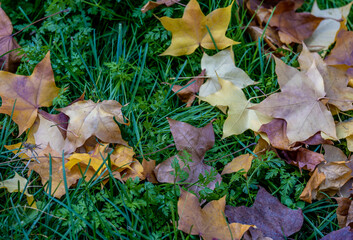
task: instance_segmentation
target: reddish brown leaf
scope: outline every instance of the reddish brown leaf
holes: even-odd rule
[[[154,171],[156,163],[156,161],[151,159],[148,161],[145,159],[143,159],[142,164],[143,170],[143,174],[147,181],[154,183],[158,183],[158,182],[155,175]]]
[[[285,159],[286,162],[292,165],[298,166],[301,169],[309,170],[310,171],[314,171],[317,165],[324,161],[325,161],[324,157],[322,154],[311,151],[305,148],[300,148],[294,151],[278,150],[278,153],[281,158]]]
[[[336,212],[338,223],[341,228],[343,228],[347,226],[352,222],[353,222],[353,207],[352,200],[348,198],[340,197],[335,198],[336,202],[337,200],[338,206]]]
[[[226,206],[225,210],[225,214],[228,218],[230,222],[235,222],[243,224],[254,225],[261,231],[263,232],[264,236],[273,238],[274,239],[283,239],[299,231],[303,224],[303,215],[301,209],[295,210],[290,209],[280,203],[280,201],[267,192],[264,188],[260,187],[254,205],[251,207],[239,206],[241,207]]]
[[[141,12],[146,13],[146,12],[155,8],[159,6],[164,4],[165,5],[168,7],[171,6],[176,3],[180,2],[180,0],[157,0],[157,2],[150,1],[141,8]]]
[[[174,85],[172,89],[173,92],[177,93],[177,95],[181,100],[182,102],[187,103],[186,107],[190,107],[195,99],[196,97],[196,93],[198,93],[201,86],[204,82],[204,78],[200,78],[203,76],[205,76],[205,69],[195,78],[194,78],[186,83],[184,86]]]
[[[22,48],[18,45],[18,44],[16,40],[12,37],[13,28],[12,24],[9,18],[0,6],[0,57],[0,69],[6,71],[12,72],[15,73],[20,63],[22,56],[18,56],[18,51],[14,49]]]
[[[339,65],[344,68],[346,69],[352,66],[353,66],[353,32],[342,29],[337,35],[336,39],[336,43],[335,47],[331,50],[330,54],[326,57],[325,62],[329,65]]]

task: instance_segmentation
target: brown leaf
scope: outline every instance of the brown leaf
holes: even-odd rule
[[[258,229],[253,227],[250,227],[248,231],[244,234],[243,239],[244,240],[273,240],[273,239],[269,237],[265,237],[261,230]]]
[[[353,66],[353,53],[352,55],[353,50],[352,45],[353,47],[353,32],[342,29],[337,35],[337,38],[335,46],[331,51],[329,55],[326,57],[325,62],[329,65],[338,65],[343,68],[347,70],[349,67]]]
[[[348,198],[340,197],[335,198],[336,202],[337,200],[338,206],[336,212],[338,223],[341,228],[343,228],[347,226],[352,222],[353,222],[353,207],[352,200]]]
[[[50,107],[54,98],[57,97],[60,89],[56,87],[54,76],[50,61],[50,53],[48,52],[44,59],[36,66],[31,76],[26,76],[18,75],[3,71],[0,71],[0,95],[2,98],[2,105],[0,108],[0,112],[12,116],[13,121],[18,124],[19,130],[19,135],[21,135],[24,131],[32,126],[37,116],[38,109],[41,107]]]
[[[254,203],[252,207],[239,206],[241,207],[226,206],[225,210],[225,214],[228,218],[230,222],[236,222],[244,224],[254,225],[263,232],[264,236],[273,238],[274,239],[283,239],[299,231],[302,227],[304,218],[301,209],[295,210],[290,209],[280,203],[280,201],[267,192],[264,188],[260,187]]]
[[[155,160],[151,160],[147,161],[146,159],[143,159],[142,163],[143,169],[143,174],[147,180],[148,181],[152,183],[158,183],[158,182],[155,175],[154,171],[156,163],[156,161]]]
[[[0,8],[0,63],[0,69],[6,71],[15,73],[16,72],[21,60],[22,56],[19,55],[17,49],[21,48],[18,44],[16,40],[14,38],[12,34],[13,30],[13,26],[9,18],[1,7]]]
[[[157,0],[157,2],[151,1],[147,2],[147,4],[146,4],[141,8],[141,12],[144,13],[157,7],[164,4],[165,5],[168,7],[169,7],[176,3],[180,2],[180,0]]]
[[[245,171],[245,177],[247,172],[250,169],[252,161],[254,157],[252,155],[248,154],[243,154],[245,155],[241,155],[235,158],[225,166],[221,174],[222,175],[237,172],[241,170]]]
[[[205,79],[200,77],[205,76],[205,70],[201,70],[203,71],[195,78],[194,78],[186,83],[184,86],[174,85],[172,89],[172,91],[176,93],[179,98],[180,98],[182,102],[187,103],[186,107],[190,107],[195,99],[196,97],[196,93],[198,93],[200,88],[204,81],[204,80]]]
[[[64,113],[70,118],[67,130],[67,136],[65,148],[68,152],[73,152],[78,147],[82,146],[86,140],[92,136],[95,136],[104,142],[128,145],[122,138],[120,129],[117,123],[125,124],[121,109],[121,104],[113,100],[105,100],[96,104],[90,100],[86,100],[84,101],[79,101],[69,106],[58,110]]]
[[[350,227],[346,227],[341,229],[340,230],[334,231],[325,236],[326,237],[321,238],[321,240],[344,240],[353,239],[353,232]]]
[[[312,175],[300,196],[300,199],[309,203],[312,203],[313,196],[312,195],[313,191],[319,187],[321,183],[325,181],[325,174],[318,171],[316,168]]]
[[[331,113],[325,105],[325,101],[320,101],[325,97],[326,93],[324,89],[323,79],[320,74],[314,63],[311,66],[309,70],[305,72],[301,72],[293,68],[286,65],[276,65],[276,73],[278,68],[286,68],[282,72],[289,69],[290,74],[283,78],[284,74],[279,75],[278,79],[282,92],[273,94],[260,103],[250,108],[271,116],[275,118],[280,118],[286,120],[287,124],[287,136],[290,144],[297,142],[301,142],[306,140],[318,132],[323,132],[336,140],[336,131],[334,121]]]
[[[175,171],[172,166],[172,161],[176,158],[181,168],[189,174],[189,178],[184,181],[191,184],[197,182],[200,174],[204,175],[206,171],[209,172],[213,170],[213,168],[203,163],[204,155],[214,144],[215,138],[212,123],[209,124],[202,128],[196,128],[191,125],[168,118],[168,120],[175,143],[177,150],[180,151],[179,154],[169,158],[160,164],[155,169],[155,173],[158,181],[161,182],[175,183],[175,176],[172,175]],[[217,182],[221,182],[221,177],[217,172],[216,179],[208,184],[207,188],[214,189]],[[184,150],[190,154],[191,156],[190,162],[188,162],[188,168],[182,159]],[[188,189],[197,193],[203,188],[195,184]],[[181,180],[179,177],[177,181]]]
[[[224,240],[241,239],[242,235],[248,230],[251,225],[244,225],[237,223],[232,223],[228,225],[225,217],[224,216],[224,210],[226,202],[225,200],[226,196],[218,200],[211,201],[201,209],[198,198],[194,195],[181,189],[181,194],[178,203],[178,215],[179,213],[178,229],[188,234],[194,235],[198,235],[206,240],[220,239]]]
[[[322,154],[311,151],[305,148],[302,147],[298,149],[293,151],[279,150],[277,151],[279,155],[283,160],[284,158],[286,162],[292,165],[297,166],[301,169],[309,170],[310,171],[314,171],[317,165],[324,161],[325,161],[324,157]]]
[[[314,31],[323,19],[320,17],[316,17],[310,13],[302,12],[299,13],[295,11],[300,5],[297,1],[289,0],[285,0],[278,3],[271,19],[269,25],[278,29],[279,33],[280,40],[285,44],[289,44],[293,42],[298,43],[302,43],[302,41],[311,36]]]

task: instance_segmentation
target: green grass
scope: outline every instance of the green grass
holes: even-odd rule
[[[139,10],[145,2],[112,0],[106,1],[84,0],[30,0],[18,1],[3,0],[2,6],[12,20],[16,31],[43,17],[68,8],[71,12],[58,15],[30,27],[16,37],[26,55],[17,73],[29,75],[49,49],[57,86],[62,88],[61,95],[55,100],[54,107],[44,109],[51,113],[56,113],[55,109],[64,107],[84,93],[86,98],[96,102],[109,99],[116,100],[124,105],[123,112],[131,122],[130,126],[121,126],[123,137],[139,156],[145,155],[159,163],[176,154],[176,149],[172,147],[152,153],[174,143],[166,117],[201,127],[215,119],[213,124],[216,138],[215,146],[206,153],[205,160],[219,171],[236,156],[249,152],[252,148],[231,154],[255,142],[259,139],[249,130],[243,134],[222,139],[222,126],[227,116],[205,102],[196,102],[188,109],[164,83],[183,84],[189,80],[178,80],[178,77],[196,76],[201,72],[200,63],[202,52],[199,48],[193,55],[178,57],[158,57],[169,46],[171,36],[151,13],[143,14]],[[66,188],[67,194],[58,200],[45,192],[46,186],[42,186],[36,173],[31,173],[28,178],[30,182],[29,192],[34,194],[39,209],[25,207],[26,199],[23,194],[0,190],[0,235],[4,239],[199,239],[198,236],[189,236],[177,230],[177,202],[180,191],[172,184],[153,184],[130,179],[124,184],[110,176],[107,184],[101,189],[101,180],[79,181],[75,187]],[[308,173],[286,164],[272,153],[267,153],[265,162],[255,158],[247,179],[240,173],[224,176],[222,184],[213,191],[201,194],[202,198],[208,200],[218,199],[227,193],[227,204],[236,206],[253,204],[259,184],[263,186],[290,208],[302,207],[305,218],[304,225],[301,231],[291,237],[295,239],[318,239],[330,232],[338,229],[335,210],[337,206],[334,200],[326,199],[309,204],[299,201],[299,196],[309,178]],[[233,6],[233,15],[227,36],[242,43],[233,47],[236,65],[248,73],[252,79],[259,82],[256,89],[252,85],[244,90],[248,98],[263,95],[258,87],[267,94],[278,89],[274,64],[244,30],[250,20],[243,9]],[[8,116],[1,115],[0,146],[0,181],[10,178],[14,175],[14,171],[21,172],[22,163],[18,159],[11,161],[13,155],[2,146],[24,141],[23,136],[17,138],[18,129]],[[180,17],[183,12],[183,6],[175,5],[169,8],[160,7],[152,12],[157,16],[167,16]],[[229,5],[231,1],[205,1],[200,1],[204,13]],[[348,1],[321,0],[318,4],[322,7],[341,6]],[[288,53],[285,61],[295,64],[297,55]],[[307,1],[301,10],[308,11],[314,1]],[[352,14],[348,21],[348,27],[352,29]],[[255,98],[252,102],[260,102],[264,98]],[[239,9],[239,17],[233,16]],[[206,51],[212,54],[216,51]]]

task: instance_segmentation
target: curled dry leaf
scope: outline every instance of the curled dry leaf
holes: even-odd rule
[[[158,181],[161,182],[175,183],[175,178],[174,174],[175,170],[172,166],[172,162],[176,159],[181,169],[189,174],[188,178],[184,181],[193,185],[188,189],[197,193],[203,188],[200,186],[193,184],[199,180],[199,175],[205,175],[206,172],[212,172],[213,168],[203,163],[204,155],[209,149],[213,147],[215,139],[212,123],[209,124],[202,128],[196,128],[191,125],[168,118],[168,120],[175,143],[177,150],[180,151],[178,155],[173,156],[160,164],[155,169],[155,173]],[[216,184],[221,182],[221,177],[217,172],[216,178],[207,185],[207,188],[214,189]],[[186,165],[184,161],[180,158],[183,157],[182,151],[185,151],[191,155],[191,161]],[[180,181],[179,177],[176,181]]]
[[[241,239],[243,235],[252,225],[245,225],[237,223],[232,223],[228,225],[224,215],[224,211],[226,202],[226,196],[218,200],[211,201],[201,209],[198,198],[194,195],[181,189],[181,194],[178,203],[178,215],[179,213],[178,229],[188,234],[194,235],[198,235],[206,240],[220,239],[224,240]]]
[[[325,161],[324,155],[309,150],[305,148],[301,147],[301,148],[292,151],[280,150],[277,151],[280,157],[286,161],[288,163],[292,165],[297,166],[301,169],[309,170],[310,171],[314,171],[317,165],[321,164],[320,163]]]
[[[225,210],[225,214],[228,218],[230,222],[236,222],[244,224],[253,225],[262,232],[265,237],[269,237],[275,239],[283,239],[299,231],[302,227],[304,218],[301,209],[293,210],[281,204],[278,199],[267,192],[264,188],[260,187],[254,203],[252,207],[239,206],[241,207],[226,206]]]
[[[317,17],[326,18],[320,22],[320,23],[313,33],[311,37],[305,39],[305,43],[310,50],[311,51],[318,51],[327,50],[329,46],[335,42],[336,36],[338,32],[347,21],[346,20],[350,11],[353,2],[339,8],[333,8],[322,10],[318,7],[317,1],[315,0],[311,12],[311,14]],[[343,23],[340,21],[344,21]]]
[[[175,56],[188,55],[192,53],[200,46],[207,49],[222,49],[238,43],[231,39],[227,38],[225,34],[229,24],[231,16],[231,10],[233,3],[225,8],[220,8],[215,10],[206,16],[202,12],[198,3],[196,0],[190,0],[190,1],[185,8],[184,13],[182,18],[174,19],[167,17],[159,18],[165,29],[172,32],[172,42],[168,49],[160,55],[170,55]],[[212,33],[212,39],[211,37],[208,31]]]
[[[218,80],[220,78],[229,81],[236,86],[240,88],[244,88],[255,83],[243,70],[235,66],[234,57],[234,53],[231,47],[223,50],[212,56],[208,56],[205,52],[203,55],[201,62],[201,68],[206,70],[206,74],[208,78],[207,82],[200,87],[200,91],[199,95],[202,97],[205,97],[216,92],[222,88]]]
[[[113,100],[105,100],[96,104],[90,100],[79,101],[69,106],[58,110],[70,117],[69,124],[67,130],[67,137],[65,147],[66,152],[73,152],[77,148],[83,145],[86,140],[92,136],[95,136],[104,142],[128,145],[122,138],[120,129],[117,123],[125,124],[121,109],[121,104]]]
[[[167,7],[171,6],[176,3],[180,2],[180,0],[157,0],[156,2],[152,1],[148,1],[141,9],[142,14],[143,13],[147,13],[146,12],[155,8],[161,5],[166,5]]]
[[[349,198],[342,197],[338,197],[334,199],[337,201],[338,205],[336,212],[338,223],[341,228],[343,228],[349,225],[353,222],[353,207],[352,200]]]
[[[190,107],[194,101],[196,97],[196,93],[198,93],[201,85],[203,84],[204,80],[203,76],[205,76],[205,70],[202,70],[202,71],[197,77],[192,79],[189,81],[183,86],[175,85],[172,87],[172,91],[175,92],[182,102],[187,103],[186,107]]]
[[[300,199],[309,203],[312,203],[313,195],[313,191],[319,187],[321,183],[325,181],[325,174],[318,171],[320,170],[316,169],[315,170],[312,174],[303,191],[300,196]]]
[[[20,192],[25,194],[26,195],[28,204],[34,208],[38,208],[36,206],[36,202],[34,201],[34,197],[33,195],[28,193],[28,183],[27,179],[26,179],[21,176],[16,172],[15,171],[15,175],[13,178],[5,180],[0,182],[0,189],[2,188],[6,188],[9,193],[16,192]]]
[[[15,73],[20,63],[22,56],[20,56],[17,50],[15,50],[21,48],[18,44],[16,40],[14,38],[12,34],[13,30],[13,26],[9,18],[1,7],[0,8],[0,63],[0,69],[6,71]]]
[[[57,97],[60,89],[56,87],[53,72],[50,61],[50,53],[48,52],[45,57],[35,68],[31,76],[26,76],[18,75],[3,71],[0,71],[0,95],[2,99],[2,105],[0,108],[0,113],[4,113],[12,116],[13,121],[18,124],[19,130],[19,135],[21,135],[24,131],[32,126],[37,116],[38,110],[41,107],[50,107],[54,98]]]
[[[228,117],[225,122],[223,128],[223,138],[233,135],[237,135],[242,133],[248,129],[250,129],[256,132],[258,131],[262,124],[268,123],[272,118],[265,116],[259,112],[248,108],[255,105],[247,100],[245,95],[241,89],[233,84],[229,81],[218,78],[220,84],[222,88],[217,92],[206,97],[199,97],[200,99],[209,103],[214,106],[228,106]]]
[[[155,175],[154,170],[156,165],[156,161],[155,160],[151,160],[147,161],[146,159],[143,159],[142,164],[143,170],[143,174],[144,176],[147,180],[148,181],[152,183],[158,183],[158,182]]]
[[[323,79],[314,62],[307,72],[301,72],[286,65],[285,69],[291,69],[287,72],[291,74],[283,79],[279,79],[283,74],[279,75],[278,81],[282,92],[273,94],[260,103],[250,108],[275,118],[280,118],[286,120],[287,124],[287,136],[290,144],[304,141],[321,131],[333,138],[337,139],[334,121],[332,115],[325,105],[325,97],[326,93],[324,89],[324,84]],[[284,66],[283,64],[281,65],[276,65],[276,69]]]
[[[245,177],[247,172],[250,169],[252,161],[254,157],[252,155],[248,154],[243,154],[245,155],[241,155],[235,158],[225,166],[221,174],[222,175],[237,172],[241,170],[244,170],[245,172]]]

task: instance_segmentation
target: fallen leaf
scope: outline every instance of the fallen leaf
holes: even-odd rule
[[[319,54],[315,53],[311,53],[307,47],[303,43],[303,49],[298,59],[302,71],[309,71],[311,66],[314,61],[316,66],[324,81],[324,86],[328,103],[333,105],[343,111],[353,110],[353,89],[347,86],[349,79],[347,75],[346,76],[346,71],[335,67],[329,66],[323,61]]]
[[[337,65],[342,68],[346,70],[350,67],[352,67],[353,65],[353,53],[352,55],[353,50],[352,45],[353,47],[353,32],[342,29],[343,30],[340,30],[338,34],[337,34],[335,47],[332,49],[330,53],[325,59],[326,64],[331,65]]]
[[[325,161],[324,155],[309,150],[305,148],[301,147],[301,148],[292,151],[280,150],[277,151],[280,157],[286,161],[287,163],[292,165],[297,166],[301,169],[309,170],[310,171],[314,171],[315,169],[320,163]]]
[[[239,206],[241,207],[226,206],[225,210],[225,214],[228,218],[230,222],[236,222],[244,224],[254,225],[267,237],[275,239],[283,239],[299,231],[302,227],[304,218],[301,209],[293,210],[281,204],[278,199],[267,192],[264,188],[260,187],[254,203],[252,207]]]
[[[172,91],[175,92],[182,102],[187,103],[186,107],[190,107],[194,101],[196,97],[196,93],[198,93],[201,85],[203,84],[204,80],[203,76],[205,76],[205,70],[202,70],[202,71],[197,77],[192,79],[186,83],[187,84],[183,86],[175,85],[172,87]]]
[[[58,109],[70,118],[67,130],[67,136],[65,148],[68,152],[73,152],[78,147],[82,146],[86,140],[92,136],[95,136],[104,142],[111,143],[116,143],[126,145],[127,144],[122,138],[119,126],[118,126],[117,122],[127,125],[124,121],[121,109],[121,104],[113,100],[105,100],[96,104],[90,100],[80,101],[64,108]]]
[[[155,8],[161,5],[166,5],[167,7],[171,6],[176,3],[180,2],[180,0],[157,0],[156,2],[152,1],[148,1],[141,9],[142,14],[143,13],[147,13],[146,12]]]
[[[338,223],[338,225],[342,228],[346,227],[347,226],[351,223],[353,222],[353,207],[352,200],[348,198],[340,197],[338,197],[334,199],[337,201],[338,205],[336,212]]]
[[[198,198],[194,195],[181,189],[181,194],[178,203],[178,215],[179,213],[178,229],[188,234],[194,235],[198,235],[206,240],[220,239],[224,240],[241,239],[243,235],[252,225],[246,225],[235,223],[228,224],[224,215],[225,202],[226,196],[218,200],[211,201],[201,209]]]
[[[200,46],[207,49],[222,49],[238,43],[224,36],[225,35],[231,16],[231,10],[233,2],[226,8],[220,8],[215,10],[206,16],[202,12],[198,3],[196,0],[190,0],[190,1],[185,8],[184,13],[182,18],[173,19],[168,17],[159,18],[165,29],[172,32],[172,42],[168,49],[160,55],[170,55],[175,56],[188,55],[192,53]],[[212,39],[209,33],[209,31],[212,35]]]
[[[322,238],[320,239],[323,240],[344,240],[353,239],[353,232],[350,227],[346,227],[339,230],[334,231],[330,233]]]
[[[35,161],[31,161],[28,165],[29,169],[34,171],[40,175],[42,184],[44,185],[47,184],[46,191],[48,194],[52,194],[54,197],[59,198],[63,196],[66,193],[64,180],[68,187],[76,183],[76,181],[82,177],[79,170],[74,168],[70,170],[66,168],[63,168],[63,160],[65,164],[67,161],[62,155],[56,152],[48,145],[42,152],[38,153],[39,162]],[[65,170],[65,178],[63,173],[63,169]],[[30,171],[27,173],[30,174]],[[84,168],[82,171],[84,172]]]
[[[0,182],[0,189],[2,188],[6,188],[9,193],[16,192],[20,192],[25,194],[26,195],[28,204],[34,208],[38,208],[36,206],[36,202],[34,201],[34,197],[33,195],[28,193],[28,190],[27,179],[24,178],[17,174],[19,173],[15,172],[15,176],[13,178],[5,180]]]
[[[9,18],[1,7],[0,8],[0,57],[0,69],[6,71],[15,73],[21,61],[22,56],[20,55],[19,54],[17,49],[21,48],[18,44],[16,40],[14,38],[12,34],[13,30],[13,26]]]
[[[308,71],[304,72],[301,72],[291,67],[287,66],[294,75],[288,76],[284,79],[277,78],[281,88],[281,92],[273,94],[260,103],[250,108],[275,118],[280,118],[286,120],[287,124],[287,136],[290,144],[297,142],[301,142],[306,140],[320,131],[337,140],[334,121],[331,113],[325,105],[326,101],[321,102],[322,98],[324,100],[326,94],[324,87],[323,79],[315,65],[315,63],[313,63]]]
[[[144,176],[147,180],[148,181],[152,183],[158,183],[158,182],[155,175],[154,170],[156,166],[156,162],[155,160],[151,160],[147,161],[146,159],[143,159],[142,164],[143,170],[143,174]]]
[[[303,12],[296,12],[297,8],[301,6],[302,1],[285,0],[278,3],[270,20],[269,25],[277,28],[280,39],[282,43],[289,44],[293,42],[298,43],[302,43],[302,41],[310,37],[323,19],[323,18],[315,16],[309,13]]]
[[[258,131],[262,124],[268,123],[272,119],[258,112],[248,108],[255,105],[246,99],[245,95],[241,89],[230,82],[222,79],[218,78],[220,84],[222,88],[217,92],[206,97],[199,97],[199,99],[205,101],[214,106],[228,106],[228,117],[225,122],[223,128],[223,138],[233,135],[237,135],[242,133],[248,129],[250,129],[256,132]]]
[[[241,155],[235,158],[225,166],[221,174],[222,175],[237,172],[243,169],[245,172],[245,177],[247,172],[250,169],[252,161],[254,157],[252,155],[248,154],[243,154],[245,155]]]
[[[325,181],[325,174],[318,171],[318,169],[315,169],[315,170],[311,176],[304,189],[300,196],[300,199],[309,203],[312,203],[313,195],[313,191],[319,187],[321,183]]]
[[[204,188],[193,183],[199,181],[199,175],[204,175],[208,172],[215,171],[212,167],[203,163],[204,155],[209,149],[213,147],[215,139],[212,123],[209,124],[202,128],[196,128],[191,125],[168,118],[168,120],[175,143],[177,150],[181,152],[177,155],[169,158],[156,166],[155,171],[158,182],[164,182],[173,183],[175,182],[175,178],[174,174],[175,170],[172,166],[174,159],[179,163],[181,169],[189,174],[188,178],[184,181],[191,184],[189,190],[197,193]],[[211,189],[215,189],[216,183],[221,183],[221,176],[217,173],[215,179],[206,186]],[[181,158],[183,155],[182,151],[185,151],[191,155],[190,162],[185,163]],[[180,181],[179,177],[176,181]],[[187,188],[190,185],[186,185]]]
[[[208,78],[207,82],[200,87],[200,91],[199,95],[202,97],[205,97],[216,92],[222,88],[218,80],[220,78],[229,81],[236,86],[240,88],[244,88],[255,83],[242,69],[236,67],[234,60],[234,53],[231,47],[223,50],[212,56],[208,56],[205,52],[203,55],[201,62],[201,68],[206,70],[206,74]]]
[[[342,122],[337,123],[336,127],[337,135],[338,139],[341,139],[346,138],[347,142],[347,147],[350,152],[353,152],[353,119],[349,119],[349,120]]]
[[[243,240],[273,240],[273,239],[269,237],[265,237],[261,230],[258,229],[253,227],[250,227],[248,231],[243,235]]]
[[[12,116],[13,121],[18,124],[19,130],[19,135],[21,135],[24,131],[32,126],[37,116],[38,109],[41,107],[50,107],[54,98],[57,97],[60,89],[56,87],[53,72],[50,61],[50,53],[48,52],[44,59],[36,66],[31,76],[26,76],[18,75],[3,71],[0,71],[0,95],[2,99],[2,105],[0,108],[0,112]]]
[[[327,50],[331,44],[335,43],[336,36],[342,25],[341,21],[344,21],[344,25],[346,24],[346,20],[350,11],[353,2],[339,8],[333,8],[322,10],[318,7],[317,1],[315,0],[311,12],[311,14],[317,17],[326,18],[322,20],[311,36],[309,38],[305,39],[305,43],[310,50],[311,51],[318,51]]]

